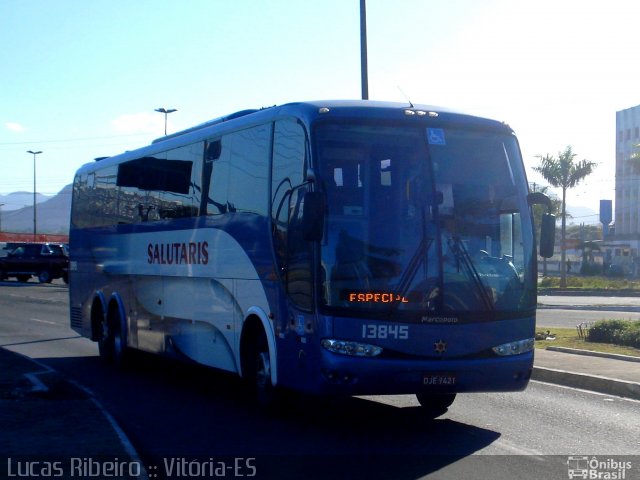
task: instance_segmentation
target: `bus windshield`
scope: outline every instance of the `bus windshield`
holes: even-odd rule
[[[325,234],[320,250],[320,303],[323,310],[344,316],[361,314],[395,320],[427,322],[437,318],[456,322],[466,316],[475,320],[505,318],[528,314],[535,308],[535,293],[533,232],[526,198],[527,186],[516,138],[506,130],[478,130],[443,126],[439,128],[395,124],[322,122],[315,127],[316,170],[327,199]]]

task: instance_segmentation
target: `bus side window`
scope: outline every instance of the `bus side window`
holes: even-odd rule
[[[161,193],[158,208],[158,215],[161,219],[170,218],[181,218],[198,216],[200,207],[201,187],[201,174],[204,143],[200,142],[171,150],[167,154],[168,159],[166,171],[165,187]]]
[[[228,202],[238,212],[249,213],[267,216],[268,208],[268,188],[269,164],[271,149],[271,124],[269,123],[232,133],[233,139],[228,182]]]
[[[89,212],[99,212],[101,215],[94,215],[95,219],[91,221],[91,225],[95,227],[100,226],[114,225],[118,223],[118,214],[117,210],[118,200],[118,188],[116,184],[117,174],[117,167],[112,166],[95,173],[94,187],[89,196]]]
[[[91,196],[94,187],[95,177],[95,173],[88,175],[76,175],[73,186],[73,198],[71,214],[71,226],[79,228],[84,228],[91,227],[94,222],[95,212],[92,213],[90,206]],[[91,183],[88,182],[91,177]]]
[[[200,204],[200,176],[204,142],[199,142],[150,156],[142,157],[122,163],[118,167],[116,184],[119,188],[118,215],[118,223],[131,223],[197,216]]]
[[[231,139],[228,135],[212,143],[211,152],[206,152],[211,156],[207,160],[210,173],[208,184],[208,190],[206,211],[207,215],[218,215],[226,213],[228,209],[228,188],[229,166],[229,156],[231,148]]]
[[[209,215],[208,206],[211,201],[209,196],[211,181],[211,175],[213,167],[215,161],[219,159],[221,154],[222,146],[220,139],[215,139],[205,142],[204,158],[203,160],[201,176],[201,188],[200,209],[201,215]]]
[[[211,171],[208,184],[207,215],[215,215],[238,212],[266,215],[268,202],[267,183],[271,141],[271,124],[265,124],[224,135],[221,140],[210,143],[207,152],[207,170]]]

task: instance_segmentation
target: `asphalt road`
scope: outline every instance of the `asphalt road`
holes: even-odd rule
[[[416,400],[411,396],[353,398],[330,402],[292,396],[285,411],[274,417],[257,412],[244,398],[235,377],[141,355],[130,369],[120,372],[101,364],[94,343],[79,337],[68,328],[67,291],[63,284],[41,285],[0,282],[0,346],[37,358],[91,389],[121,425],[148,466],[199,456],[203,462],[225,458],[238,459],[241,474],[257,473],[257,478],[387,478],[399,479],[434,478],[512,479],[517,478],[567,478],[568,456],[596,456],[601,460],[640,453],[640,403],[536,382],[522,393],[461,394],[447,414],[434,421],[423,420]],[[632,475],[640,475],[640,457],[632,457],[635,466]]]
[[[572,328],[583,322],[594,322],[600,320],[621,319],[640,320],[640,297],[608,297],[562,296],[538,296],[537,325],[545,327],[557,327]]]

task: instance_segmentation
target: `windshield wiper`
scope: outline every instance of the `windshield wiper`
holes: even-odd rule
[[[449,248],[455,256],[457,261],[461,263],[465,268],[468,275],[472,280],[480,297],[488,310],[494,310],[495,308],[494,304],[488,293],[482,280],[464,244],[460,238],[456,236],[453,236],[446,240]]]
[[[428,251],[433,241],[433,238],[423,237],[402,275],[398,284],[397,295],[400,298],[405,298],[413,280],[417,273],[420,266],[424,261],[427,266]],[[395,302],[390,308],[388,316],[392,317],[400,306],[400,302]]]
[[[406,295],[412,282],[416,275],[420,265],[423,262],[427,263],[427,254],[433,240],[434,239],[425,237],[420,242],[417,248],[401,278],[398,286],[399,294],[403,299]]]

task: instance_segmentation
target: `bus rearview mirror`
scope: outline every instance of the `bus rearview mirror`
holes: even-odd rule
[[[539,248],[541,257],[546,258],[552,257],[554,253],[555,239],[555,227],[556,219],[554,215],[548,213],[542,215],[541,224],[540,243]]]

